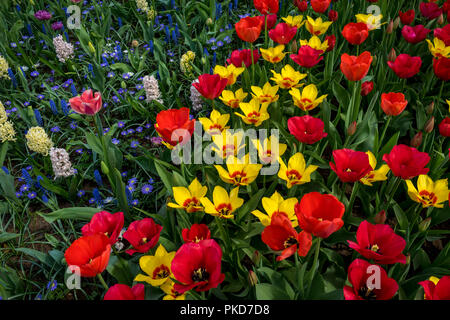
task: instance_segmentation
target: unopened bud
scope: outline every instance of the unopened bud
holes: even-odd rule
[[[291,46],[291,52],[292,52],[296,53],[298,50],[297,41],[293,40],[295,41],[292,41]]]
[[[101,161],[101,169],[104,174],[107,175],[109,174],[109,169],[105,162],[103,161]]]
[[[433,115],[426,123],[424,127],[424,130],[427,134],[428,133],[432,132],[434,128],[434,125],[435,119]]]
[[[353,121],[349,126],[347,130],[347,134],[350,136],[354,135],[356,131],[357,127],[357,125],[356,121]]]
[[[206,21],[206,25],[210,26],[214,23],[213,22],[212,18],[208,18]]]
[[[384,224],[386,220],[386,214],[385,210],[383,210],[376,214],[376,215],[374,219],[375,223],[378,224]]]
[[[392,33],[394,29],[394,24],[392,19],[389,23],[387,28],[386,31],[387,34],[391,34]]]
[[[392,48],[388,56],[388,61],[394,62],[396,60],[397,56],[396,52],[394,48]]]
[[[397,17],[394,21],[393,26],[395,31],[396,28],[397,29],[400,23],[400,17]]]
[[[424,231],[426,231],[429,227],[431,223],[431,217],[429,217],[422,221],[419,225],[419,230],[423,232]]]
[[[250,270],[249,273],[249,281],[251,285],[251,286],[255,286],[258,282],[258,278],[256,274],[253,270]]]
[[[261,259],[261,255],[260,255],[259,251],[255,250],[255,252],[253,254],[251,259],[252,261],[255,265],[259,265],[260,259]]]
[[[439,25],[445,24],[444,23],[444,17],[442,13],[441,14],[438,19],[437,22]]]
[[[433,113],[434,109],[434,101],[430,103],[426,108],[426,113],[429,115]]]
[[[133,45],[131,46],[135,48],[139,46],[139,42],[137,40],[133,40],[131,44]]]
[[[372,60],[372,65],[375,65],[377,61],[377,55],[373,55]]]
[[[411,138],[410,144],[412,147],[417,148],[421,145],[423,137],[423,135],[421,131],[417,133],[416,133],[412,139]]]
[[[126,83],[124,82],[126,81],[121,81],[121,88],[126,89],[127,87]]]

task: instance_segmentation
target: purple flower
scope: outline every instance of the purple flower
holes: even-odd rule
[[[39,10],[34,14],[35,18],[42,21],[43,20],[48,20],[52,18],[52,14],[50,12],[43,10]]]
[[[56,21],[58,22],[55,22],[51,25],[52,29],[56,31],[57,30],[59,30],[63,28],[63,23],[60,21]]]
[[[142,187],[141,192],[144,194],[150,194],[153,190],[153,186],[150,184],[146,184]]]
[[[152,137],[151,139],[151,143],[156,146],[158,146],[162,144],[162,140],[164,140],[160,137]]]

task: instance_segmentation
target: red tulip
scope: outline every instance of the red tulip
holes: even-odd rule
[[[155,223],[153,219],[149,218],[144,218],[137,221],[132,222],[123,236],[134,248],[126,251],[127,253],[131,255],[137,252],[146,253],[156,245],[159,239],[162,228],[161,226]]]
[[[84,237],[86,236],[99,233],[107,236],[110,240],[110,244],[112,245],[116,243],[124,224],[124,216],[122,212],[118,212],[113,214],[105,211],[101,211],[93,215],[89,223],[84,225],[81,230]]]
[[[344,286],[344,296],[345,300],[388,300],[392,298],[398,290],[398,285],[396,281],[388,276],[385,270],[381,267],[377,265],[373,265],[366,261],[361,259],[356,259],[350,264],[348,271],[348,279],[352,286]]]
[[[399,16],[402,24],[405,25],[410,25],[413,21],[415,17],[415,11],[411,9],[405,12],[399,11]]]
[[[294,5],[298,8],[300,12],[305,12],[308,8],[308,2],[304,0],[294,0]]]
[[[298,223],[301,229],[316,236],[317,237],[326,238],[341,228],[344,224],[342,217],[345,211],[344,205],[334,196],[330,194],[321,194],[318,192],[311,192],[304,195],[299,203],[296,204],[295,208],[295,212],[298,219]]]
[[[317,118],[307,115],[304,116],[298,116],[292,117],[288,119],[288,128],[290,133],[295,136],[297,140],[303,143],[309,144],[313,144],[317,142],[328,135],[324,131],[324,123],[321,119]]]
[[[422,66],[422,61],[420,57],[412,57],[407,54],[399,54],[394,62],[388,61],[388,65],[394,72],[399,78],[410,78],[417,74],[420,70],[421,64]]]
[[[272,216],[270,225],[264,229],[261,235],[262,241],[274,251],[282,251],[276,260],[279,261],[283,260],[293,255],[297,251],[299,256],[305,257],[309,251],[312,243],[312,239],[311,234],[304,231],[297,233],[288,217],[285,213],[276,211]]]
[[[94,234],[87,236],[83,236],[73,242],[69,248],[65,252],[64,256],[69,267],[69,268],[78,267],[80,272],[80,275],[84,277],[94,277],[105,270],[108,264],[111,250],[111,246],[109,238],[102,234]],[[72,268],[73,273],[77,271]]]
[[[440,57],[442,58],[437,59],[433,59],[433,69],[436,76],[440,79],[444,81],[449,81],[450,79],[450,58]]]
[[[330,6],[331,0],[311,0],[311,5],[314,11],[318,13],[324,13],[328,8]]]
[[[327,41],[328,45],[328,47],[326,51],[329,52],[333,50],[335,46],[336,42],[336,36],[334,35],[329,35],[327,36],[326,36],[324,40]]]
[[[363,43],[367,38],[369,34],[369,30],[366,23],[360,22],[358,23],[349,23],[345,25],[342,31],[342,34],[347,41],[351,44],[355,45],[359,45]]]
[[[431,20],[432,19],[434,19],[438,17],[442,14],[442,10],[440,8],[438,4],[431,2],[421,2],[419,7],[420,9],[421,14],[425,17]]]
[[[393,148],[389,154],[384,154],[383,159],[388,165],[395,176],[400,177],[405,180],[411,179],[419,175],[428,173],[429,169],[424,167],[430,162],[430,157],[427,153],[418,151],[416,148],[410,147],[406,145],[401,144],[393,147]]]
[[[155,129],[165,142],[170,146],[175,146],[180,143],[183,144],[189,141],[193,133],[195,120],[189,120],[189,108],[181,108],[179,109],[171,109],[162,111],[157,114],[156,119]]]
[[[356,235],[357,243],[348,240],[349,247],[355,250],[367,259],[370,259],[379,264],[393,264],[398,262],[405,264],[406,262],[406,256],[401,253],[405,249],[406,241],[400,236],[395,234],[394,230],[389,225],[383,224],[372,224],[365,220],[359,225]]]
[[[231,54],[230,58],[226,60],[228,64],[232,64],[237,67],[243,67],[243,63],[248,69],[252,63],[251,50],[249,49],[244,49],[242,50],[234,50]],[[259,49],[254,49],[253,52],[253,60],[255,64],[261,56],[258,50]]]
[[[413,27],[406,25],[402,28],[402,34],[405,40],[410,43],[415,44],[420,42],[424,40],[427,36],[427,35],[431,30],[426,28],[422,25],[418,25]]]
[[[446,137],[450,137],[450,117],[445,117],[439,125],[439,131],[442,136]]]
[[[286,23],[279,23],[275,28],[269,31],[269,37],[275,42],[279,44],[286,44],[290,42],[293,38],[295,35],[297,31],[297,27],[291,27]]]
[[[403,111],[406,107],[408,103],[408,102],[405,98],[405,96],[401,93],[396,93],[393,92],[389,93],[382,93],[381,98],[381,107],[385,114],[391,116],[396,116],[402,113]]]
[[[175,278],[179,283],[174,284],[174,288],[178,293],[182,294],[187,291],[195,288],[196,291],[207,291],[218,286],[224,280],[225,276],[221,271],[222,250],[215,240],[209,239],[197,243],[191,242],[183,244],[176,253],[171,265],[171,270]]]
[[[367,74],[369,70],[371,63],[373,59],[370,52],[366,51],[357,56],[351,56],[346,53],[342,54],[341,59],[340,69],[346,78],[350,81],[358,81],[364,78]]]
[[[278,12],[279,8],[279,1],[277,0],[253,0],[255,8],[261,13],[261,14],[266,15],[270,13],[272,14],[276,14]]]
[[[304,45],[303,47],[302,45],[298,51],[298,54],[291,54],[290,57],[292,60],[301,66],[307,68],[311,68],[318,64],[323,58],[321,55],[324,52],[321,50],[317,50],[312,48],[308,45]]]
[[[450,24],[448,24],[442,28],[438,28],[434,29],[434,37],[435,37],[441,40],[445,43],[445,46],[450,46]]]
[[[218,74],[209,75],[211,74],[203,74],[198,77],[198,82],[194,82],[193,85],[203,97],[207,98],[212,100],[220,96],[220,95],[225,88],[229,80],[221,78]]]
[[[117,284],[109,288],[105,295],[103,300],[145,300],[145,286],[142,284],[136,284],[131,289],[128,285],[122,284]]]
[[[193,224],[190,229],[186,228],[182,230],[182,236],[183,240],[185,243],[192,242],[198,242],[204,240],[210,239],[211,237],[211,233],[207,225],[203,224]]]
[[[425,294],[425,300],[450,300],[450,276],[447,275],[442,277],[436,284],[430,280],[426,280],[418,283],[424,288]]]
[[[339,149],[332,152],[335,163],[330,162],[330,166],[333,171],[337,174],[341,181],[346,182],[354,182],[358,181],[365,176],[374,169],[370,165],[368,155],[364,152],[356,151],[349,149]]]
[[[262,29],[265,30],[266,22],[266,17],[267,19],[267,30],[268,30],[272,29],[275,25],[277,20],[277,15],[275,14],[271,14],[269,15],[265,15],[257,16],[262,22]]]
[[[372,91],[374,87],[374,83],[371,81],[365,81],[361,86],[361,94],[362,96],[366,96]]]
[[[73,110],[77,113],[87,115],[94,115],[99,112],[102,107],[102,98],[100,92],[92,93],[94,92],[90,89],[83,92],[81,96],[77,96],[70,99],[69,100],[70,105]]]
[[[262,20],[258,17],[247,17],[242,19],[235,24],[236,33],[241,40],[252,43],[257,40],[260,34],[263,27]]]
[[[328,18],[329,20],[335,22],[333,21],[337,21],[338,17],[338,12],[334,10],[330,10],[328,14]]]

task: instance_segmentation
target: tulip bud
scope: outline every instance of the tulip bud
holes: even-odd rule
[[[397,17],[394,21],[393,26],[395,31],[396,28],[397,29],[400,23],[400,17]]]
[[[434,101],[430,103],[426,108],[426,113],[429,115],[433,113],[434,109]]]
[[[132,43],[132,47],[134,47],[135,48],[139,46],[139,42],[137,40],[133,40]]]
[[[419,231],[421,231],[421,232],[425,231],[429,228],[431,221],[431,217],[429,217],[422,221],[419,225]]]
[[[442,12],[437,21],[437,23],[440,25],[444,24],[444,18]]]
[[[421,145],[423,136],[422,132],[421,131],[417,133],[416,133],[412,139],[411,138],[410,144],[412,147],[417,148]]]
[[[331,9],[329,12],[328,17],[329,20],[334,22],[335,21],[338,19],[338,12],[334,10]]]
[[[109,169],[105,162],[103,161],[101,161],[101,169],[104,174],[107,175],[109,174]]]
[[[127,88],[127,86],[125,82],[126,81],[121,81],[121,86],[123,89]]]
[[[376,214],[376,215],[374,219],[375,223],[378,224],[384,224],[386,220],[386,214],[385,210],[383,210]]]
[[[249,281],[251,285],[251,286],[255,286],[258,282],[258,278],[256,274],[253,270],[250,270],[249,273]]]
[[[261,257],[259,251],[255,250],[254,254],[253,252],[252,258],[251,258],[253,263],[256,265],[258,265],[260,261]]]
[[[209,26],[210,26],[214,23],[213,22],[212,18],[208,18],[206,21],[206,25]]]
[[[291,52],[297,52],[298,50],[297,41],[293,40],[295,41],[292,41],[291,46]]]
[[[88,46],[89,50],[91,53],[95,53],[95,51],[96,51],[94,46],[93,46],[92,42],[89,41]]]
[[[295,0],[294,3],[294,5],[300,10],[298,11],[304,12],[308,9],[308,5],[307,1]]]
[[[372,60],[372,65],[375,65],[377,61],[377,56],[375,55],[373,55]]]
[[[386,31],[387,34],[392,34],[392,33],[394,29],[394,24],[392,19],[389,23],[387,28]]]
[[[207,61],[205,57],[202,57],[201,60],[202,65],[205,65]]]
[[[396,52],[394,48],[392,48],[388,56],[388,61],[394,62],[395,61],[397,57]]]
[[[357,125],[356,121],[353,121],[349,126],[347,130],[347,134],[350,136],[354,135],[356,131],[357,127]]]
[[[409,264],[411,260],[411,256],[409,255],[407,255],[406,258],[406,265],[408,265]]]
[[[427,134],[428,133],[432,132],[434,128],[434,125],[435,119],[433,115],[426,123],[424,127],[424,130]]]

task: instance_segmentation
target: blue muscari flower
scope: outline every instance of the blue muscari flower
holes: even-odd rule
[[[176,31],[174,29],[172,32],[172,37],[174,41],[175,45],[178,45],[178,40],[176,35]]]
[[[33,36],[32,29],[30,24],[27,24],[27,30],[30,36]]]
[[[206,47],[203,49],[203,53],[205,56],[209,56],[209,53]]]
[[[11,68],[8,68],[8,74],[13,84],[13,87],[16,88],[17,88],[17,81],[15,76]]]
[[[72,83],[70,88],[71,88],[72,95],[74,96],[74,97],[78,95],[78,93],[74,84],[75,83]]]
[[[99,171],[98,170],[94,170],[94,177],[96,181],[99,186],[103,186],[103,183],[101,175]]]
[[[157,15],[155,18],[155,24],[158,25],[160,24],[159,19],[159,18]]]
[[[53,114],[56,115],[58,114],[58,110],[56,106],[54,101],[53,100],[49,100],[50,107]]]
[[[154,49],[154,47],[153,40],[150,40],[149,43],[149,48],[151,53],[153,53]]]
[[[171,8],[175,9],[175,0],[171,0]]]
[[[91,192],[93,192],[93,196],[97,205],[97,206],[102,207],[103,203],[103,201],[100,194],[98,189],[96,188]]]
[[[45,35],[46,33],[46,31],[45,24],[42,24],[42,30]]]
[[[239,0],[234,0],[234,8],[237,9],[238,1]]]
[[[27,184],[30,186],[34,185],[34,181],[30,174],[29,173],[24,167],[22,170],[22,176]]]
[[[232,13],[233,5],[230,1],[229,6],[228,10],[229,8],[228,12],[229,10],[229,15],[233,14]]]
[[[119,16],[118,18],[118,22],[119,28],[121,28],[123,24],[122,25],[122,20]]]
[[[222,13],[222,7],[221,3],[217,3],[216,6],[216,19],[217,21],[220,17]]]
[[[67,104],[63,98],[61,101],[61,107],[64,114],[65,115],[67,116],[69,114],[70,110]]]
[[[217,56],[215,51],[213,54],[213,62],[212,60],[213,68],[216,64]]]
[[[91,73],[93,78],[95,78],[95,76],[92,64],[88,64],[88,69],[90,73]]]
[[[4,166],[3,165],[2,170],[7,174],[9,174],[9,170]]]
[[[132,195],[131,191],[127,188],[125,188],[125,190],[127,201],[130,204],[132,201]]]
[[[115,47],[117,59],[120,60],[124,59],[123,58],[122,52],[121,48],[119,44],[118,43],[116,47]]]
[[[39,111],[40,110],[35,109],[34,112],[36,120],[39,126],[43,127],[43,120]]]
[[[21,7],[17,4],[16,7],[16,9],[19,13],[21,11]]]
[[[170,32],[168,27],[166,24],[165,29],[166,40],[165,38],[166,43],[169,43],[170,41]]]
[[[173,22],[171,14],[167,14],[168,21],[170,26],[172,27]]]
[[[179,29],[177,22],[175,25],[175,29],[177,37],[181,37]]]
[[[42,176],[38,175],[37,177],[36,184],[35,183],[36,187],[37,187],[42,191],[45,193],[48,191],[41,185],[41,181],[43,181],[44,180]]]
[[[44,194],[44,196],[43,194],[41,198],[44,203],[48,203],[49,201],[48,197]]]
[[[70,42],[69,39],[68,33],[65,31],[64,30],[64,35],[66,39],[67,42]]]
[[[103,64],[104,66],[108,66],[109,65],[107,60],[103,55],[102,59],[103,57],[102,61],[103,59]]]

